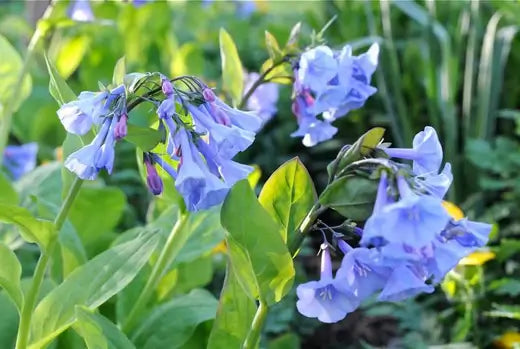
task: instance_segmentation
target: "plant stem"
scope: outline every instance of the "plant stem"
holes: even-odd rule
[[[259,340],[260,334],[264,325],[264,323],[268,313],[268,307],[266,303],[260,300],[259,305],[252,322],[251,328],[242,346],[242,349],[252,349],[256,348]]]
[[[307,233],[313,225],[316,220],[321,213],[327,209],[318,202],[316,202],[302,222],[298,230],[298,234],[294,236],[293,240],[288,242],[289,251],[293,259],[299,250],[302,243]]]
[[[144,288],[131,310],[123,326],[123,331],[127,333],[133,329],[137,320],[148,303],[153,292],[162,277],[186,241],[189,236],[190,229],[184,229],[184,226],[188,219],[190,213],[182,213],[173,228],[155,264]]]
[[[36,29],[29,42],[25,58],[24,59],[23,64],[12,90],[12,93],[7,103],[5,103],[4,115],[0,120],[0,154],[3,154],[8,138],[13,114],[18,100],[18,96],[21,94],[24,83],[24,79],[28,71],[31,62],[34,56],[35,49],[41,38],[45,36],[47,29],[42,26],[37,24]],[[52,0],[48,5],[40,21],[50,17],[54,9],[56,0]],[[0,166],[4,157],[0,156]]]
[[[268,74],[274,70],[277,67],[286,62],[285,58],[281,60],[273,63],[273,65],[267,69],[264,73],[261,74],[258,78],[251,86],[244,95],[239,105],[238,104],[238,109],[242,109],[246,106],[247,102],[256,89],[261,85],[266,82],[265,78],[266,78]]]
[[[69,211],[81,187],[83,180],[76,177],[70,188],[68,193],[54,221],[56,232],[56,236],[53,237],[45,250],[42,250],[41,254],[36,266],[31,286],[26,296],[22,309],[20,317],[19,326],[16,343],[16,349],[25,349],[27,346],[29,338],[29,332],[32,316],[36,301],[39,295],[41,286],[43,281],[50,256],[52,255],[57,243],[57,235],[61,229],[65,221]]]

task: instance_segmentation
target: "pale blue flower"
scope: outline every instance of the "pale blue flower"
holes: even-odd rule
[[[322,45],[304,52],[301,56],[299,61],[299,65],[297,73],[297,78],[300,82],[302,86],[308,88],[317,93],[319,93],[326,87],[327,83],[335,77],[338,73],[338,63],[334,57],[334,53],[329,47]]]
[[[85,91],[80,93],[78,99],[67,103],[61,106],[57,112],[57,114],[62,124],[67,132],[78,135],[84,135],[91,129],[94,122],[100,115],[104,108],[105,102],[108,96],[108,92],[100,92],[98,93]]]
[[[33,170],[36,166],[38,147],[38,143],[28,143],[21,145],[11,145],[7,146],[4,150],[3,159],[3,164],[13,179],[17,180],[27,173]]]
[[[262,120],[265,123],[270,120],[277,111],[277,104],[279,96],[279,91],[278,84],[272,83],[264,83],[257,87],[255,91],[251,95],[247,102],[247,109],[256,113]],[[255,72],[247,74],[245,78],[244,91],[248,91],[254,83],[259,78],[259,74]]]
[[[409,264],[403,264],[393,270],[388,279],[386,284],[378,298],[381,301],[400,301],[414,296],[421,293],[431,293],[435,290],[433,286],[426,284],[427,276],[424,270],[424,268],[419,265]]]
[[[90,0],[72,0],[70,5],[67,11],[67,14],[69,18],[75,21],[82,22],[90,22],[95,20],[95,18],[90,4]]]

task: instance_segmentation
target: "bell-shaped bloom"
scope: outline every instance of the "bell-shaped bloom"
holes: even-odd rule
[[[71,154],[65,161],[65,167],[82,179],[87,180],[94,180],[99,172],[100,168],[96,165],[103,165],[104,168],[109,165],[102,161],[109,160],[106,155],[102,155],[101,147],[103,146],[113,120],[106,119],[99,132],[94,139],[91,144],[88,145]]]
[[[149,155],[145,153],[144,159],[144,163],[146,168],[147,177],[146,177],[148,187],[154,195],[160,195],[163,190],[163,184],[162,180],[157,171],[154,165],[153,158]]]
[[[345,255],[342,261],[341,265],[336,274],[336,280],[340,281],[341,287],[355,295],[360,302],[366,299],[376,292],[383,288],[392,270],[389,266],[384,265],[379,252],[375,249],[369,249],[362,247],[353,249],[344,240],[338,240],[338,246]]]
[[[440,174],[432,173],[427,173],[414,177],[415,182],[418,186],[418,187],[423,189],[430,194],[437,197],[441,199],[445,196],[450,187],[453,180],[453,177],[450,163],[446,163],[443,169]]]
[[[261,127],[263,123],[261,118],[256,115],[252,112],[245,112],[231,107],[226,104],[217,97],[214,103],[210,103],[210,107],[212,112],[216,118],[223,118],[227,120],[232,124],[244,130],[253,132],[257,132]]]
[[[436,132],[434,128],[428,126],[416,135],[413,140],[413,149],[403,148],[385,148],[384,151],[391,157],[413,160],[413,170],[416,175],[419,175],[427,173],[438,173],[442,162],[443,154],[442,147],[440,143]]]
[[[85,91],[79,95],[78,99],[67,103],[61,106],[57,113],[58,116],[66,131],[73,134],[80,135],[84,135],[91,129],[94,122],[99,116],[103,109],[106,100],[108,96],[108,92],[101,92],[97,93]]]
[[[112,117],[110,120],[109,130],[103,143],[100,148],[95,160],[95,164],[98,170],[105,169],[110,174],[112,173],[115,156],[115,133],[114,131],[118,121],[116,117]]]
[[[27,143],[19,146],[15,145],[11,145],[7,146],[4,150],[3,159],[3,164],[13,179],[17,180],[25,174],[33,170],[36,166],[38,147],[37,143]]]
[[[116,141],[118,141],[126,137],[128,129],[127,125],[128,119],[127,113],[123,113],[120,117],[115,126],[114,131],[114,136]]]
[[[314,92],[319,93],[326,87],[327,83],[335,77],[338,73],[338,63],[334,57],[333,51],[328,46],[321,45],[307,51],[302,54],[299,61],[299,66],[296,78],[300,81],[303,86],[312,89]]]
[[[90,0],[73,0],[70,5],[67,11],[67,14],[69,18],[75,21],[82,22],[90,22],[95,20],[95,18],[90,4]]]
[[[329,122],[322,120],[306,118],[301,121],[298,129],[290,135],[293,137],[303,137],[303,144],[308,147],[311,147],[317,144],[330,139],[336,134],[338,129],[330,124]]]
[[[377,246],[381,245],[387,242],[383,237],[386,235],[386,227],[382,224],[384,224],[385,215],[383,213],[383,209],[391,202],[388,195],[388,181],[386,172],[384,170],[381,174],[373,210],[372,214],[365,223],[362,238],[360,242],[361,245],[366,246],[372,245]]]
[[[306,317],[317,318],[322,322],[328,323],[332,323],[340,321],[349,313],[353,311],[359,306],[359,302],[356,296],[343,289],[340,285],[342,281],[333,278],[332,271],[331,258],[329,248],[326,244],[322,244],[321,269],[320,281],[312,281],[299,285],[296,290],[298,298],[296,305],[299,312]]]
[[[279,89],[277,84],[273,83],[264,83],[257,87],[248,100],[246,106],[248,110],[252,111],[261,118],[264,124],[272,118],[277,111],[277,104],[279,96]],[[259,78],[259,74],[255,72],[247,74],[245,81],[244,91],[248,91]]]
[[[340,85],[345,86],[351,86],[354,90],[359,86],[370,84],[371,78],[376,69],[378,64],[379,48],[379,44],[375,43],[370,46],[367,52],[358,56],[352,56],[352,49],[350,45],[345,45],[340,53],[338,57],[338,77]]]
[[[416,264],[404,264],[392,270],[394,271],[389,276],[385,286],[377,299],[381,301],[400,301],[414,296],[421,293],[431,293],[434,291],[434,287],[425,283],[427,276],[424,270],[424,268]]]
[[[440,199],[430,195],[420,195],[413,193],[404,177],[398,176],[397,180],[400,194],[400,200],[394,203],[386,205],[380,212],[372,214],[377,217],[375,217],[374,221],[365,226],[364,233],[361,243],[368,243],[370,239],[378,236],[391,243],[394,242],[398,243],[405,242],[413,248],[420,248],[428,244],[443,230],[450,219],[449,215],[443,207]]]

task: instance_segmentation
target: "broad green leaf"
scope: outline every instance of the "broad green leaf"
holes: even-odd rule
[[[319,198],[320,203],[335,210],[346,218],[356,221],[364,221],[369,217],[372,211],[377,191],[377,181],[358,176],[348,175],[337,179],[326,188]]]
[[[8,178],[1,172],[0,173],[0,203],[4,203],[8,204],[15,205],[18,203],[18,194],[14,189],[11,184]]]
[[[3,204],[0,203],[0,222],[11,224],[15,224],[19,229],[21,236],[27,241],[33,243],[38,243],[42,249],[45,249],[48,245],[50,241],[56,234],[53,222],[36,218],[26,209],[21,207]]]
[[[160,131],[150,128],[137,126],[132,124],[127,125],[128,130],[127,135],[124,139],[134,144],[142,150],[146,152],[151,150],[157,146],[162,140],[162,135]]]
[[[217,301],[212,294],[205,290],[197,289],[188,294],[174,299],[155,308],[142,322],[136,329],[131,338],[137,347],[141,349],[154,349],[167,348],[171,349],[180,348],[188,341],[198,325],[215,317],[217,306]]]
[[[48,72],[50,77],[49,86],[49,91],[51,95],[56,101],[60,106],[68,102],[72,101],[76,99],[76,95],[75,94],[63,78],[58,72],[54,66],[49,60],[47,56],[45,56],[45,60],[47,65]]]
[[[174,55],[170,65],[171,76],[179,76],[188,74],[197,76],[204,74],[204,69],[205,61],[204,52],[201,46],[193,42],[189,42],[182,45],[178,50],[174,51]]]
[[[19,314],[15,305],[5,291],[0,290],[0,334],[0,348],[15,348],[16,337],[17,333],[19,318]]]
[[[224,284],[220,295],[217,313],[209,338],[208,349],[233,348],[240,348],[246,337],[257,309],[256,302],[246,294],[237,279],[231,267],[230,263],[228,263]]]
[[[247,180],[243,180],[234,185],[224,202],[221,213],[222,224],[226,230],[226,239],[228,243],[229,253],[234,271],[243,287],[253,296],[264,301],[269,305],[280,301],[292,285],[295,273],[292,259],[279,233],[281,228],[259,203]]]
[[[37,197],[39,201],[44,201],[52,204],[57,207],[62,204],[61,191],[62,181],[60,177],[61,168],[62,168],[61,164],[57,162],[51,162],[39,166],[34,170],[24,176],[14,184],[15,188],[19,193],[21,206],[28,207],[33,201],[33,197]]]
[[[61,44],[61,48],[57,55],[55,60],[56,64],[56,68],[60,75],[65,79],[69,77],[78,67],[82,61],[84,57],[90,43],[90,38],[86,35],[80,35],[78,36],[72,37],[65,39],[65,42]]]
[[[87,308],[79,306],[76,309],[76,318],[77,320],[72,326],[77,333],[83,338],[88,349],[99,349],[103,348],[108,349],[134,349],[135,347],[131,341],[126,336],[117,326],[105,317],[99,314],[93,312]]]
[[[189,262],[181,263],[163,277],[159,283],[157,293],[160,300],[164,299],[173,292],[175,294],[187,293],[193,289],[203,287],[212,281],[213,273],[212,255],[208,255]]]
[[[157,243],[157,236],[155,231],[146,230],[135,239],[107,250],[72,272],[67,279],[51,292],[39,303],[34,312],[31,330],[32,334],[30,348],[36,349],[48,343],[54,338],[73,324],[76,320],[75,306],[84,306],[90,309],[95,309],[119,292],[130,283],[139,271],[147,262]]]
[[[273,60],[269,57],[262,65],[260,71],[262,73],[269,71],[265,76],[265,80],[268,81],[287,85],[292,83],[292,73],[290,64],[288,63],[281,64],[274,68],[272,68],[273,64]]]
[[[126,61],[124,56],[123,55],[116,63],[113,73],[113,78],[112,83],[117,86],[118,86],[124,83],[124,81],[126,73]]]
[[[276,39],[270,32],[266,31],[265,32],[265,44],[269,54],[269,57],[275,62],[279,61],[283,56],[283,54]]]
[[[93,244],[104,234],[113,230],[121,218],[126,204],[126,198],[123,192],[119,188],[113,187],[91,187],[84,185],[81,189],[69,212],[69,218],[76,229],[84,244],[89,248]]]
[[[4,289],[20,311],[23,301],[23,295],[20,282],[22,268],[18,259],[13,251],[3,244],[0,243],[0,287]]]
[[[281,235],[285,242],[290,241],[301,223],[316,201],[317,197],[313,182],[307,170],[297,157],[286,162],[275,171],[267,181],[263,187],[259,197],[259,201],[275,221],[279,223],[282,228]]]
[[[60,232],[58,238],[61,255],[63,277],[65,278],[77,268],[87,262],[87,253],[73,225],[67,220]]]
[[[9,103],[16,103],[12,108],[12,112],[16,111],[23,102],[30,94],[32,84],[30,75],[26,74],[26,75],[23,81],[23,85],[18,95],[14,96],[12,91],[15,91],[18,80],[23,68],[23,61],[19,54],[4,36],[0,35],[0,50],[1,54],[0,65],[0,106],[5,106]],[[1,107],[0,109],[0,121],[2,118]]]
[[[231,96],[235,105],[239,103],[242,97],[243,91],[243,67],[234,42],[230,35],[225,29],[221,28],[219,34],[222,71],[223,87]]]
[[[291,332],[289,332],[278,337],[271,341],[270,342],[268,346],[268,349],[299,349],[301,346],[299,338],[295,333]]]

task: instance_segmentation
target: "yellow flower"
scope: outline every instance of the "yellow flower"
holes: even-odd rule
[[[443,206],[452,218],[456,220],[460,220],[460,219],[464,218],[464,214],[462,210],[456,205],[452,203],[447,201],[443,201],[442,204]]]
[[[516,332],[506,332],[500,337],[496,340],[494,342],[494,346],[498,348],[502,348],[506,349],[513,348],[518,348],[520,345],[520,333]]]

